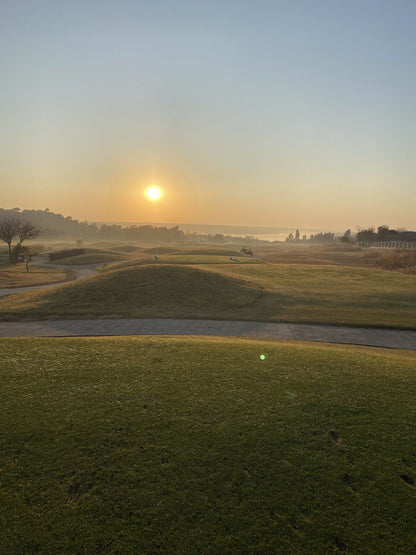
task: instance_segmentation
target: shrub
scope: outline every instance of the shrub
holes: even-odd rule
[[[383,253],[379,253],[378,257],[377,262],[380,266],[386,269],[412,269],[416,268],[416,251],[403,251],[395,250],[389,252]]]

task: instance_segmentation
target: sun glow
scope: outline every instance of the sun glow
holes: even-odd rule
[[[162,195],[162,191],[157,187],[155,186],[151,186],[146,189],[145,193],[148,199],[155,201],[159,200]]]

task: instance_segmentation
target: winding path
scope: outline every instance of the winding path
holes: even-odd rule
[[[74,271],[76,275],[76,279],[80,279],[91,276],[96,274],[96,268],[104,263],[100,263],[88,265],[76,265],[72,266],[46,263],[43,258],[33,258],[33,265]],[[21,292],[55,287],[68,283],[68,281],[61,281],[56,283],[41,285],[27,286],[23,287],[3,288],[0,289],[0,297],[2,297]]]
[[[97,319],[91,320],[84,319],[80,320],[61,320],[0,322],[0,337],[62,337],[152,335],[179,335],[239,337],[266,339],[277,339],[361,345],[411,350],[416,351],[416,331],[409,331],[367,328],[356,328],[344,326],[320,325],[293,323],[283,323],[177,319]],[[75,270],[78,280],[96,274],[95,268],[103,264],[83,266],[51,265],[37,259],[36,264]],[[0,289],[0,297],[24,291],[58,286],[67,282],[61,282],[55,284],[8,289]]]

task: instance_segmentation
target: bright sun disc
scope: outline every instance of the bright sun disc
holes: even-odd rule
[[[161,196],[162,192],[161,191],[158,187],[154,186],[150,186],[146,191],[146,196],[151,200],[158,200]]]

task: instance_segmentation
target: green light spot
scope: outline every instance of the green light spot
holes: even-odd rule
[[[265,360],[265,355],[261,354],[263,355],[260,355],[260,359],[263,360]]]

